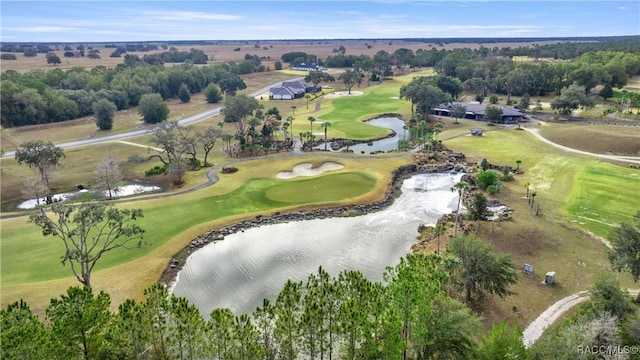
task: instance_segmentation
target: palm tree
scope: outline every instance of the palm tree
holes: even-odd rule
[[[313,116],[309,116],[311,117],[308,117],[308,121],[310,122],[310,131],[312,134],[313,130],[313,124],[316,120]]]
[[[517,169],[518,171],[522,162],[522,160],[516,160],[517,167],[516,171]]]
[[[345,142],[346,148],[347,153],[349,150],[349,148],[352,144],[353,146],[353,141],[351,139],[347,139]]]
[[[256,117],[253,117],[248,120],[248,124],[250,128],[251,140],[251,144],[255,143],[255,138],[257,137],[257,133],[255,129],[258,126],[262,123],[260,119]]]
[[[327,121],[324,121],[321,126],[324,128],[325,142],[325,150],[327,150],[327,130],[331,125],[331,123]]]
[[[440,236],[444,234],[446,231],[446,226],[443,224],[436,224],[433,231],[436,235],[437,237],[437,253],[439,256],[440,252]]]
[[[441,122],[437,122],[434,126],[433,129],[434,139],[437,139],[438,134],[442,132],[444,128],[443,124]]]
[[[227,143],[227,152],[229,156],[230,154],[230,143],[234,136],[230,134],[223,134],[221,139]]]
[[[283,128],[285,140],[287,140],[288,136],[288,132],[287,131],[290,125],[290,123],[287,118],[283,124],[282,125],[282,130]]]
[[[463,195],[465,191],[469,189],[469,184],[463,181],[461,181],[457,183],[451,188],[452,193],[457,191],[459,197],[458,198],[457,208],[456,213],[456,217],[454,229],[454,236],[457,236],[458,225],[460,216],[459,215],[461,200]]]
[[[530,205],[531,203],[531,207],[532,209],[534,204],[535,198],[537,195],[538,194],[534,191],[532,191],[531,194],[531,200]]]
[[[451,281],[456,271],[460,266],[461,262],[460,258],[452,255],[448,255],[441,258],[441,264],[443,268],[447,274],[447,295],[451,297]]]
[[[528,200],[529,196],[530,183],[528,182],[524,184],[524,186],[526,189],[526,196]]]
[[[295,118],[296,117],[290,116],[285,120],[289,123],[290,132],[292,139],[293,142],[294,133],[293,126],[293,122]]]
[[[423,149],[424,147],[424,133],[427,128],[427,122],[424,120],[423,120],[419,122],[420,138],[422,139],[423,145]]]

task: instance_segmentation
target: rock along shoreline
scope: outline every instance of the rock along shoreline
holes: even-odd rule
[[[388,186],[383,200],[366,204],[352,205],[346,205],[337,207],[321,208],[304,211],[291,211],[285,212],[275,211],[269,216],[257,215],[252,219],[239,222],[220,228],[208,231],[195,238],[184,248],[172,257],[160,277],[159,281],[172,289],[178,278],[178,274],[182,269],[190,255],[202,247],[213,242],[223,241],[226,236],[252,228],[267,225],[296,221],[330,218],[335,217],[348,217],[357,216],[379,211],[391,205],[397,196],[403,181],[408,176],[424,173],[434,173],[452,171],[464,171],[465,166],[461,164],[455,164],[451,162],[437,164],[419,165],[414,164],[401,166],[392,173],[392,180]]]

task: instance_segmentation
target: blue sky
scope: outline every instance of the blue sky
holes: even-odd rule
[[[178,40],[345,39],[488,37],[554,37],[640,35],[640,1],[479,1],[404,1],[400,0],[362,1],[151,1],[60,1],[0,0],[0,37],[1,41],[68,42],[147,41]]]

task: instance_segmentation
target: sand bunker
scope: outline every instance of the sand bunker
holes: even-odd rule
[[[325,95],[325,97],[330,98],[340,97],[349,96],[359,96],[363,95],[363,92],[361,91],[351,91],[350,95],[348,91],[338,91],[340,92],[335,92]]]
[[[304,163],[294,166],[293,171],[281,171],[275,176],[280,179],[289,179],[294,178],[300,176],[306,176],[306,177],[319,175],[326,171],[339,170],[344,168],[344,165],[334,162],[325,162],[320,166],[316,168],[312,168],[312,163]]]

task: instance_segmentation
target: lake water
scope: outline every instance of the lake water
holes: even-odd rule
[[[395,117],[384,117],[382,118],[378,118],[365,122],[368,124],[375,126],[383,127],[395,131],[395,136],[373,141],[371,145],[364,143],[356,144],[349,147],[349,150],[353,150],[354,153],[358,154],[363,153],[367,154],[378,151],[386,152],[397,149],[399,140],[401,140],[405,130],[402,128],[405,126],[405,122]],[[325,150],[325,144],[318,145],[314,149]],[[326,148],[331,151],[331,143],[329,142]],[[338,150],[336,151],[341,151],[347,147]]]
[[[420,224],[433,225],[444,214],[456,209],[457,193],[450,192],[451,187],[460,180],[462,174],[456,173],[414,175],[403,182],[402,193],[391,206],[381,211],[356,217],[308,220],[263,226],[228,236],[223,241],[209,244],[192,254],[179,274],[172,290],[175,294],[189,299],[206,317],[216,307],[228,307],[236,313],[250,313],[261,304],[263,298],[275,299],[288,278],[297,281],[304,280],[321,266],[333,276],[344,270],[358,270],[373,281],[381,281],[386,266],[395,266],[401,257],[410,252],[418,234],[417,229]]]

